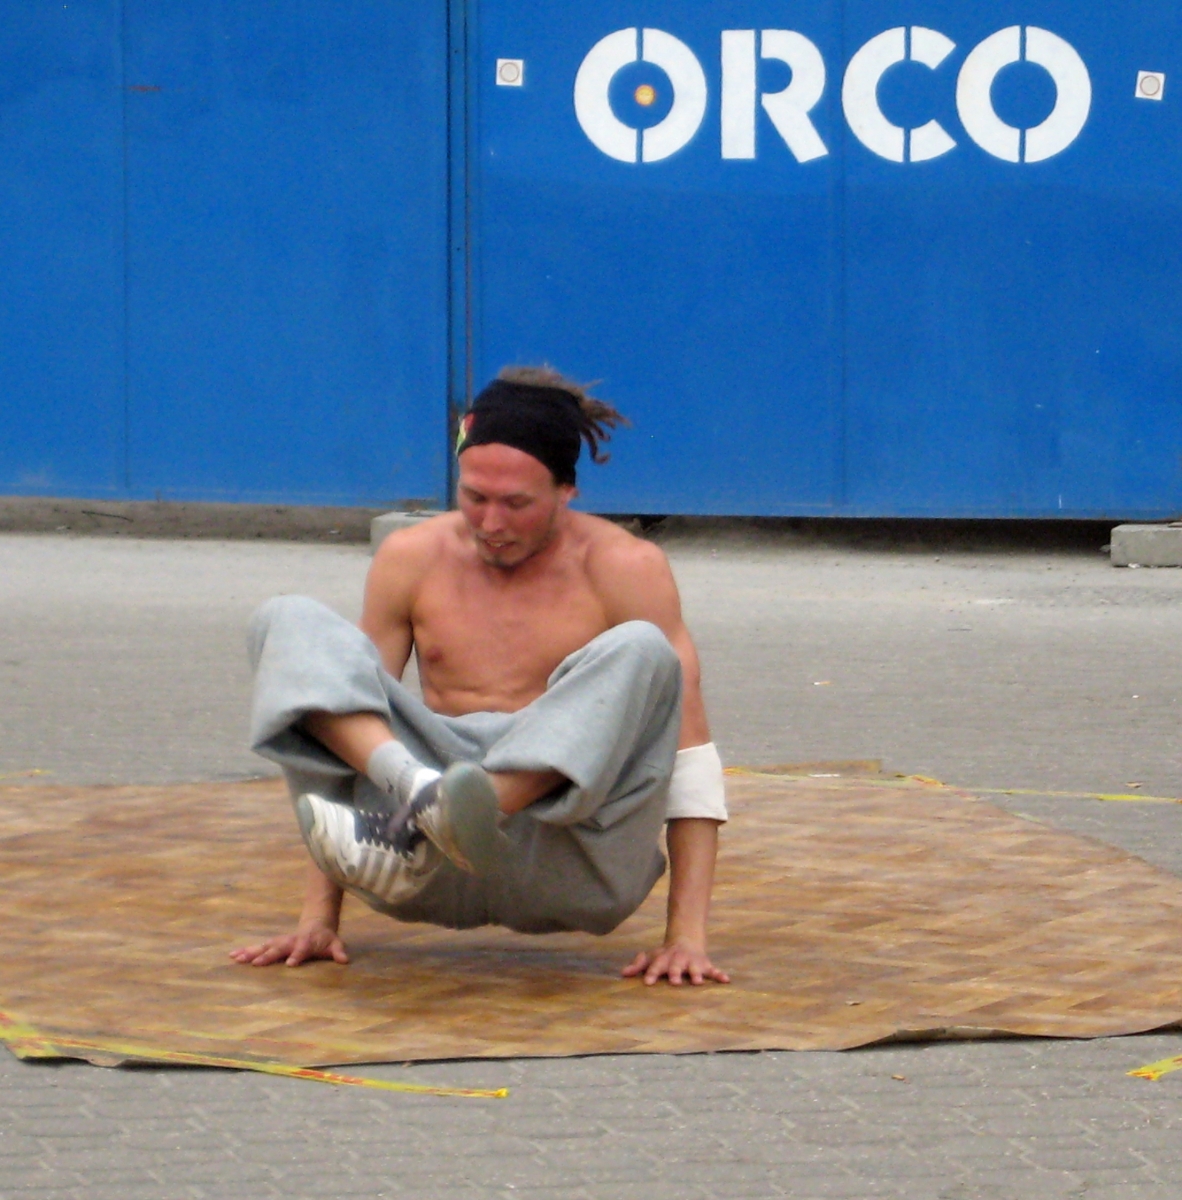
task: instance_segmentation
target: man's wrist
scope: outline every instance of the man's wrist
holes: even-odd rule
[[[669,785],[666,809],[666,820],[705,818],[721,823],[728,819],[722,762],[713,742],[681,749],[677,752]]]
[[[304,933],[322,929],[328,929],[334,933],[338,932],[340,921],[340,904],[324,905],[305,906],[300,915],[297,926],[297,932]]]
[[[667,924],[664,942],[666,946],[671,946],[677,943],[683,943],[697,950],[705,951],[707,943],[707,930],[703,927],[689,927],[679,924]]]

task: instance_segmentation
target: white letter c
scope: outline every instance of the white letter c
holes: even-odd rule
[[[956,47],[943,33],[923,27],[911,27],[909,54],[906,27],[897,27],[874,37],[856,52],[848,65],[843,82],[842,102],[847,120],[853,133],[866,147],[879,156],[894,162],[923,161],[938,157],[955,148],[956,143],[934,119],[911,132],[890,122],[881,110],[877,94],[880,81],[890,67],[906,61],[914,61],[933,69],[937,69]]]

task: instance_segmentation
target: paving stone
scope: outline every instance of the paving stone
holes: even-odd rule
[[[979,1187],[999,1189],[1002,1196],[1014,1195],[1033,1200],[1072,1200],[1086,1191],[1086,1181],[1079,1175],[1068,1172],[1053,1172],[1039,1169],[1016,1160],[1005,1165],[986,1167],[975,1164],[962,1175],[963,1180]]]
[[[1119,1136],[1120,1144],[1131,1153],[1149,1163],[1160,1165],[1173,1165],[1182,1164],[1182,1133],[1177,1129],[1155,1129],[1122,1131]]]
[[[57,1145],[48,1144],[42,1147],[43,1160],[55,1170],[84,1172],[88,1178],[94,1172],[101,1170],[127,1171],[136,1161],[135,1153],[115,1143],[109,1143],[104,1147],[94,1147],[82,1150],[65,1141]],[[0,1169],[0,1179],[4,1170]]]
[[[477,1196],[488,1195],[466,1186],[448,1187],[429,1186],[425,1191],[414,1188],[404,1188],[399,1183],[355,1194],[377,1198],[396,1197],[400,1200],[476,1200]],[[307,1192],[301,1194],[301,1200],[324,1200],[323,1193]],[[289,1194],[285,1193],[285,1200]]]
[[[0,1200],[38,1200],[43,1197],[51,1200],[91,1200],[90,1188],[80,1186],[76,1183],[59,1185],[55,1184],[49,1186],[26,1190],[14,1187],[8,1187],[0,1180]],[[161,1200],[158,1196],[153,1200]]]
[[[796,1196],[798,1187],[801,1193],[808,1195],[816,1200],[857,1200],[863,1198],[896,1195],[898,1190],[891,1181],[880,1179],[871,1179],[834,1171],[821,1176],[810,1176],[783,1182],[790,1188],[788,1195]]]
[[[186,1161],[178,1162],[169,1154],[158,1169],[163,1176],[180,1186],[194,1187],[217,1186],[224,1183],[239,1186],[251,1186],[269,1183],[273,1177],[267,1165],[245,1163],[231,1159],[219,1158],[200,1161]]]
[[[27,1200],[34,1195],[56,1195],[78,1189],[82,1181],[74,1174],[49,1170],[41,1171],[24,1171],[4,1172],[0,1177],[0,1198],[9,1195],[20,1196],[22,1200]]]
[[[641,1188],[634,1183],[612,1183],[598,1182],[592,1187],[583,1189],[591,1200],[712,1200],[716,1193],[710,1187],[700,1184],[687,1172],[671,1171],[670,1176],[646,1181]],[[752,1185],[760,1190],[753,1192],[743,1190],[743,1183],[737,1183],[734,1196],[773,1195],[779,1193],[769,1192],[766,1184]]]
[[[1040,1143],[1040,1139],[1029,1139],[1022,1148],[1023,1158],[1040,1168],[1050,1170],[1068,1170],[1076,1172],[1115,1171],[1133,1172],[1138,1170],[1145,1164],[1143,1160],[1122,1146],[1110,1144],[1102,1146],[1068,1139],[1055,1139],[1053,1143]]]
[[[1157,1182],[1132,1182],[1134,1183],[1098,1184],[1089,1184],[1086,1194],[1087,1200],[1178,1200],[1179,1190],[1178,1183],[1165,1184]]]
[[[28,1134],[18,1134],[6,1130],[0,1132],[0,1172],[4,1171],[6,1163],[36,1155],[39,1151],[40,1142],[36,1137]]]
[[[74,1139],[97,1142],[119,1136],[125,1128],[114,1120],[97,1121],[86,1117],[71,1109],[61,1112],[45,1114],[32,1121],[21,1115],[14,1120],[11,1127],[14,1134],[39,1139]]]
[[[1041,1137],[1056,1136],[1078,1137],[1082,1139],[1085,1135],[1081,1123],[1070,1115],[1062,1115],[1056,1111],[1033,1111],[1015,1106],[1006,1114],[993,1114],[979,1118],[971,1123],[975,1131],[1005,1137],[1026,1137],[1036,1133]]]
[[[512,1122],[510,1126],[515,1134],[537,1145],[548,1146],[560,1143],[580,1148],[605,1146],[613,1140],[613,1136],[605,1126],[599,1124],[577,1127],[566,1121],[560,1121],[548,1126],[539,1116],[527,1122]]]
[[[161,1181],[157,1181],[150,1184],[117,1182],[89,1185],[80,1194],[80,1200],[200,1200],[201,1192],[197,1189]],[[274,1193],[267,1188],[258,1193],[264,1200],[268,1200]]]

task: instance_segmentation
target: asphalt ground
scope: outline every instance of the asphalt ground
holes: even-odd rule
[[[372,1077],[512,1089],[506,1101],[434,1099],[207,1070],[104,1070],[78,1064],[28,1064],[0,1055],[0,1197],[452,1197],[906,1197],[910,1200],[1168,1200],[1182,1196],[1182,1071],[1150,1084],[1125,1072],[1182,1051],[1182,1034],[1091,1041],[1009,1041],[886,1047],[853,1052],[459,1062],[367,1068]],[[1088,799],[1089,794],[1182,797],[1178,720],[1182,678],[1182,571],[1114,570],[1094,547],[1040,543],[959,552],[954,545],[842,545],[710,527],[663,535],[702,655],[714,735],[728,764],[868,759],[972,789],[1011,789],[990,798],[1028,816],[1121,846],[1182,874],[1182,804]],[[216,780],[270,773],[243,745],[250,690],[241,633],[252,607],[275,592],[309,592],[354,618],[369,557],[363,546],[91,538],[67,533],[0,535],[0,777],[35,784]]]

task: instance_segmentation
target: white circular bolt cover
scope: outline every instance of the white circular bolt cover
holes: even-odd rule
[[[1137,77],[1136,98],[1160,101],[1164,99],[1165,75],[1161,72],[1139,71]]]
[[[518,59],[507,59],[499,58],[496,62],[496,81],[499,86],[521,87],[524,83],[524,60]]]

